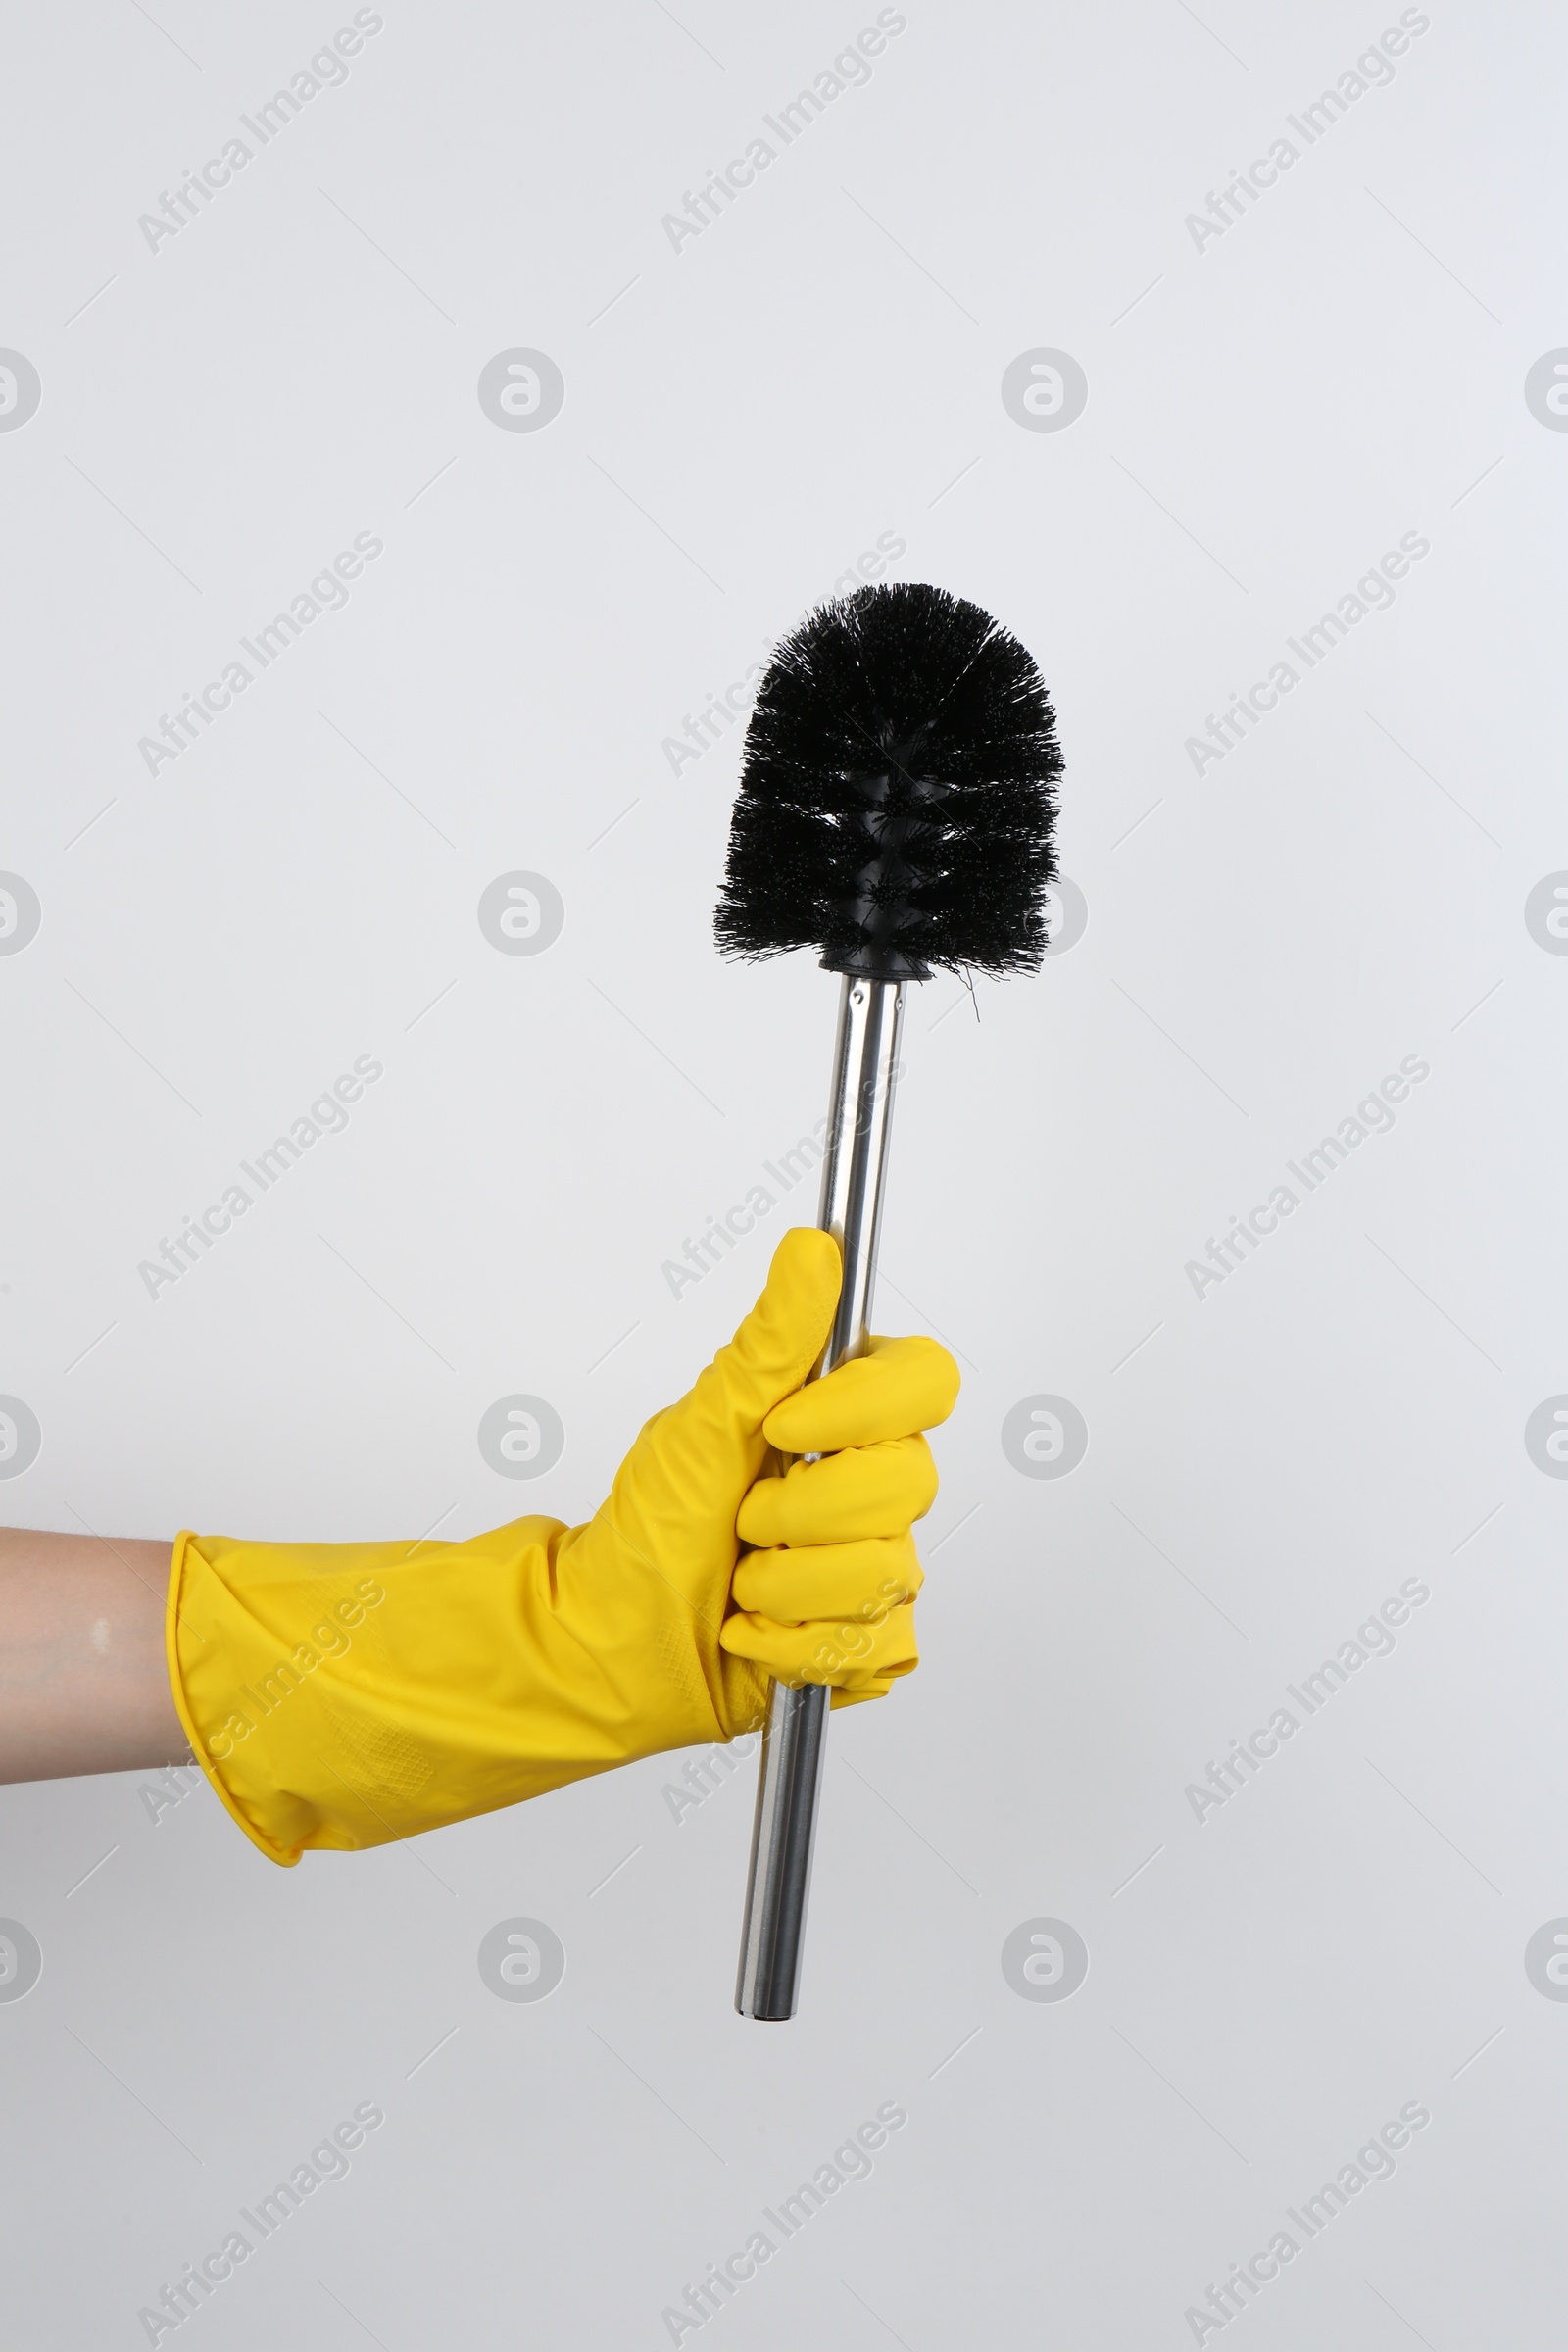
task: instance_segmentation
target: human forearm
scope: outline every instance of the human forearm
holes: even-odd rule
[[[171,1547],[168,1543],[0,1529],[0,1783],[143,1768],[178,1760],[190,1753],[170,1691],[163,1632]]]

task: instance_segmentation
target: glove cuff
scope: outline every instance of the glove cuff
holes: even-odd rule
[[[760,1723],[768,1695],[764,1668],[723,1646],[718,1630],[616,1521],[612,1503],[582,1529],[529,1517],[460,1544],[271,1544],[181,1532],[172,1553],[166,1610],[166,1653],[172,1700],[192,1748],[225,1810],[269,1860],[292,1867],[305,1849],[360,1850],[496,1809],[652,1753],[725,1740]]]
[[[211,1663],[213,1652],[210,1595],[196,1590],[199,1578],[211,1573],[195,1547],[197,1540],[190,1531],[181,1531],[172,1547],[165,1615],[165,1642],[172,1696],[194,1756],[227,1812],[265,1855],[283,1866],[297,1865],[303,1848],[283,1846],[254,1819],[227,1784],[219,1759],[232,1753],[233,1735],[223,1727],[234,1709],[224,1702],[234,1695],[227,1669],[220,1669],[224,1691],[220,1694]],[[200,1671],[205,1653],[209,1653],[208,1672]]]
[[[593,1719],[568,1672],[582,1661],[581,1643],[557,1615],[554,1563],[563,1529],[555,1520],[529,1517],[462,1544],[264,1544],[182,1532],[172,1555],[165,1641],[173,1700],[194,1750],[225,1808],[268,1858],[287,1867],[308,1847],[357,1851],[515,1802],[622,1760],[626,1743]]]

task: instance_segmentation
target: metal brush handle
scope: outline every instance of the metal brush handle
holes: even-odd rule
[[[817,1223],[840,1244],[844,1268],[839,1302],[822,1356],[808,1379],[818,1377],[864,1351],[868,1333],[904,1006],[904,984],[846,975],[842,983]],[[827,1686],[773,1684],[763,1736],[736,2001],[740,2015],[763,2021],[785,2021],[795,2015],[830,1695]]]

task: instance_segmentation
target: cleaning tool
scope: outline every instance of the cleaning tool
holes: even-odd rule
[[[646,1422],[597,1514],[579,1527],[533,1515],[465,1541],[278,1544],[184,1533],[173,1547],[165,1623],[171,1683],[182,1725],[223,1804],[265,1855],[290,1865],[307,1849],[360,1850],[496,1809],[656,1752],[724,1743],[761,1724],[771,1677],[826,1671],[840,1704],[878,1697],[914,1665],[912,1526],[934,1499],[937,1473],[921,1431],[946,1418],[957,1392],[957,1367],[932,1339],[894,1339],[827,1380],[801,1387],[822,1350],[840,1293],[840,1251],[829,1234],[803,1227],[781,1237],[761,1298],[687,1395]],[[837,1483],[766,1475],[773,1447],[829,1454]],[[837,1639],[847,1620],[858,1628],[853,1649]]]
[[[1038,969],[1045,948],[1044,895],[1054,878],[1054,783],[1062,764],[1051,703],[1030,654],[980,608],[928,584],[871,586],[813,612],[779,645],[760,682],[747,737],[714,932],[721,951],[752,961],[808,946],[841,981],[817,1223],[839,1243],[844,1274],[831,1327],[811,1377],[835,1377],[873,1348],[869,1324],[906,981],[926,981],[934,970],[1000,975]],[[774,1682],[764,1729],[736,2000],[742,2016],[779,2022],[795,2015],[835,1644],[827,1642],[814,1664]],[[782,1482],[821,1479],[829,1468],[812,1449]]]

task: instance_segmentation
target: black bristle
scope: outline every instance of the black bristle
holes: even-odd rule
[[[1030,653],[980,608],[928,584],[870,586],[813,612],[779,645],[761,681],[749,727],[714,932],[722,952],[752,959],[813,946],[827,968],[878,978],[927,978],[932,968],[999,974],[1038,969],[1046,943],[1043,893],[1054,877],[1055,780],[1063,767],[1051,703]]]

